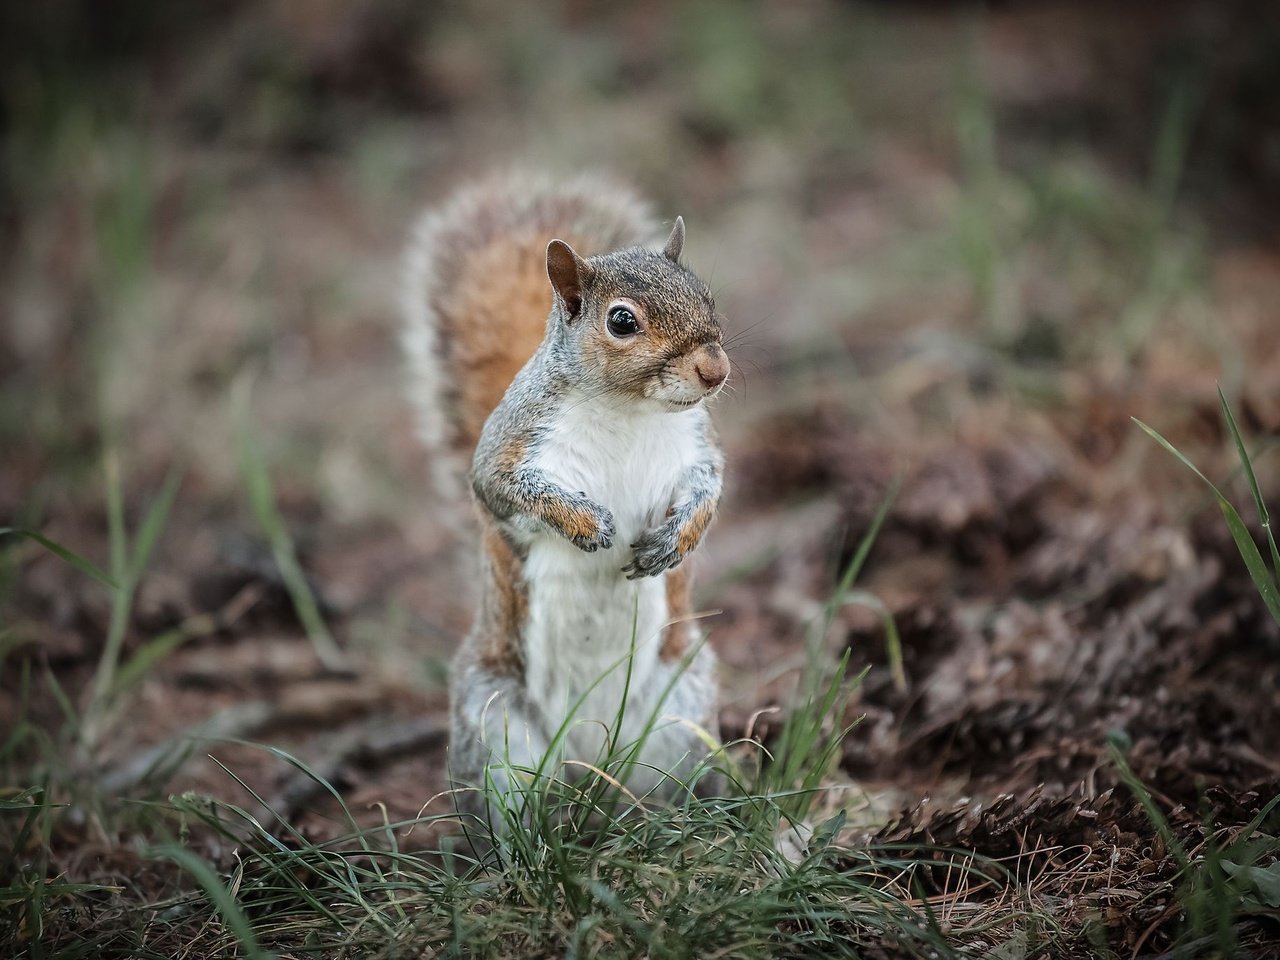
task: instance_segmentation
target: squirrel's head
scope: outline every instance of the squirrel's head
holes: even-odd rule
[[[578,386],[593,394],[635,400],[672,412],[690,408],[721,391],[731,369],[722,345],[723,335],[707,285],[678,261],[684,242],[684,221],[679,217],[662,252],[633,248],[583,259],[563,240],[552,240],[547,249],[547,270],[555,296],[549,323],[559,364],[570,371]]]

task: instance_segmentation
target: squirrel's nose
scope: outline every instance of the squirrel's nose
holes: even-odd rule
[[[727,379],[729,372],[729,363],[725,354],[718,344],[708,344],[702,349],[702,353],[695,363],[695,370],[707,391],[718,387]]]

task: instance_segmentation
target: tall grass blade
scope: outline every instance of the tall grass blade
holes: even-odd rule
[[[1220,385],[1218,395],[1223,416],[1235,444],[1240,461],[1248,482],[1271,553],[1273,577],[1280,578],[1280,554],[1268,510],[1261,494],[1253,468],[1252,460],[1247,451],[1235,419]]]
[[[51,667],[47,663],[43,665],[45,678],[49,691],[62,713],[68,727],[74,730],[80,728],[81,720],[71,699],[65,690]]]
[[[1137,418],[1132,418],[1139,427],[1168,452],[1186,466],[1209,487],[1218,503],[1234,540],[1251,577],[1271,616],[1280,624],[1280,591],[1275,578],[1268,569],[1248,529],[1234,507],[1211,481],[1183,454],[1155,430]]]
[[[868,591],[852,590],[845,595],[844,602],[851,605],[866,607],[880,616],[885,636],[886,653],[897,692],[905,692],[907,686],[900,637],[893,614],[881,599]]]
[[[324,621],[317,602],[298,559],[294,543],[277,505],[273,486],[265,459],[255,440],[250,426],[249,405],[250,381],[242,378],[233,391],[233,410],[239,440],[241,473],[255,518],[271,549],[275,563],[295,611],[317,655],[327,669],[340,669],[344,661],[342,653]]]
[[[894,480],[854,552],[809,639],[805,671],[800,688],[800,703],[785,719],[774,752],[774,760],[762,774],[758,789],[778,798],[774,809],[794,823],[806,816],[815,793],[846,735],[858,721],[843,726],[839,720],[853,688],[859,684],[866,671],[849,681],[847,677],[850,651],[843,652],[830,676],[824,678],[824,639],[841,605],[863,601],[872,595],[850,590],[861,571],[902,485],[900,476]],[[885,626],[890,659],[895,676],[905,686],[898,634],[890,616]],[[837,718],[834,726],[823,732],[833,716]]]
[[[123,490],[120,475],[119,456],[113,444],[108,442],[103,451],[103,471],[109,539],[110,566],[113,577],[123,585],[127,577],[128,536],[124,518]],[[112,437],[115,433],[107,424],[103,430],[105,436]]]
[[[1150,191],[1150,204],[1147,243],[1153,257],[1162,233],[1167,228],[1173,212],[1185,166],[1191,133],[1198,110],[1200,97],[1193,77],[1188,74],[1178,78],[1161,119],[1152,156]]]
[[[130,564],[131,577],[135,584],[140,579],[150,561],[151,556],[167,521],[181,484],[184,472],[183,467],[175,466],[169,472],[160,491],[149,507],[136,533]]]
[[[12,537],[30,540],[38,544],[75,568],[110,588],[117,589],[119,585],[111,576],[90,561],[57,542],[34,530],[11,527],[0,527],[0,538]]]
[[[109,466],[108,475],[109,513],[116,517],[111,522],[113,564],[123,564],[123,569],[115,571],[121,582],[121,588],[114,594],[107,638],[95,672],[83,731],[86,748],[100,732],[99,727],[113,700],[117,669],[127,631],[137,587],[166,523],[181,484],[182,472],[180,468],[171,469],[160,491],[149,506],[138,528],[132,551],[127,548],[128,540],[123,521],[118,475]]]
[[[206,861],[188,849],[176,844],[167,844],[154,849],[151,854],[154,858],[171,860],[188,872],[204,891],[230,931],[235,935],[245,956],[254,960],[273,960],[274,955],[267,952],[260,946],[251,924],[232,893]]]
[[[902,478],[900,473],[893,480],[867,531],[865,532],[828,605],[831,612],[842,603],[844,598],[859,575],[874,543],[900,491]]]
[[[1105,747],[1121,779],[1134,795],[1164,843],[1165,847],[1177,862],[1180,868],[1185,871],[1190,863],[1190,858],[1184,846],[1177,838],[1151,793],[1132,770],[1118,745],[1109,741]]]
[[[189,639],[200,634],[180,627],[166,631],[143,644],[124,664],[117,672],[111,690],[113,696],[117,696],[126,691],[143,678],[152,668]]]
[[[1280,589],[1257,548],[1250,532],[1233,506],[1225,500],[1220,500],[1219,504],[1234,540],[1252,579],[1267,608],[1276,622],[1280,625]]]

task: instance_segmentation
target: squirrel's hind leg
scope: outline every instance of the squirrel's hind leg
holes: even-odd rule
[[[449,777],[456,805],[471,843],[479,855],[485,852],[505,835],[513,822],[529,823],[530,785],[536,778],[534,772],[541,768],[549,744],[515,679],[497,674],[475,663],[460,666],[454,683],[449,760]]]
[[[700,799],[709,799],[728,795],[729,782],[718,762],[723,743],[720,729],[717,706],[715,675],[717,659],[709,646],[701,646],[690,665],[672,665],[672,669],[682,671],[672,688],[673,712],[690,718],[695,722],[684,727],[685,743],[681,761],[675,769],[674,775],[679,782],[691,786],[693,794]]]

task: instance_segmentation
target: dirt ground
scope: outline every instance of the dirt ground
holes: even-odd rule
[[[902,486],[858,585],[891,612],[901,638],[905,686],[894,683],[880,613],[849,604],[819,643],[866,671],[844,719],[863,718],[847,739],[830,804],[849,806],[867,843],[921,842],[972,850],[1007,866],[1008,884],[952,891],[943,922],[1029,891],[1121,956],[1162,954],[1185,921],[1173,882],[1180,866],[1116,766],[1119,751],[1192,855],[1237,836],[1280,790],[1280,639],[1205,488],[1130,422],[1138,416],[1174,441],[1253,518],[1214,391],[1221,382],[1251,443],[1264,450],[1280,436],[1280,132],[1280,23],[1266,5],[1176,4],[1159,14],[1053,2],[960,13],[946,5],[778,5],[744,28],[724,4],[635,4],[594,21],[573,4],[552,24],[465,4],[449,15],[408,4],[230,4],[201,22],[151,25],[84,43],[91,70],[40,86],[11,66],[0,363],[0,526],[32,526],[102,565],[109,552],[101,451],[118,453],[128,522],[135,525],[172,467],[185,469],[175,508],[137,593],[124,656],[174,627],[191,635],[121,699],[87,767],[106,793],[147,798],[196,791],[287,818],[316,837],[341,828],[339,805],[261,744],[283,746],[327,776],[363,823],[443,809],[445,671],[470,614],[471,546],[451,518],[466,507],[436,499],[401,388],[396,336],[397,260],[414,213],[472,170],[512,163],[610,169],[638,183],[665,217],[686,216],[689,262],[708,276],[730,323],[735,388],[714,408],[729,458],[726,502],[697,560],[698,602],[723,665],[725,734],[768,738],[790,698],[823,603],[897,477]],[[0,609],[8,650],[0,680],[0,729],[28,716],[53,732],[63,722],[57,698],[29,679],[53,676],[74,703],[84,703],[112,616],[108,592],[57,558],[28,543],[8,550]],[[251,390],[249,430],[262,450],[303,568],[346,659],[325,667],[302,628],[244,488],[232,395]],[[124,831],[88,820],[55,839],[67,877],[145,886]],[[1275,912],[1243,921],[1241,947],[1280,949]],[[99,36],[97,16],[66,4],[68,36]],[[1280,505],[1280,471],[1265,453],[1256,462],[1265,496]],[[102,77],[97,100],[75,84]]]

